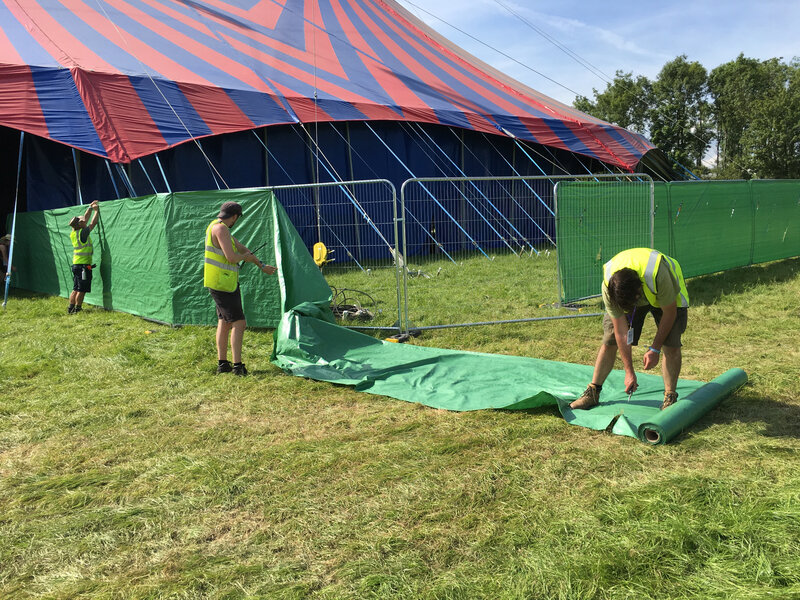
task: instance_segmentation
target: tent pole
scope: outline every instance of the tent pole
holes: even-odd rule
[[[130,195],[129,197],[135,197],[136,193],[132,184],[127,174],[123,168],[119,163],[115,163],[115,166],[119,175],[121,179],[125,185]]]
[[[157,163],[166,187],[168,193],[171,193],[171,189],[170,187],[163,168],[160,160],[157,153],[155,153],[154,156]]]
[[[13,260],[13,255],[15,240],[15,230],[18,202],[20,182],[22,162],[24,138],[24,132],[20,131],[20,139],[18,165],[16,184],[14,208],[12,220],[11,240],[9,246],[9,250],[7,270],[5,277],[5,286],[4,299],[1,307],[5,309],[8,299]]]
[[[83,205],[82,195],[81,191],[80,180],[80,176],[79,159],[77,155],[76,150],[72,147],[72,154],[75,173],[76,179],[76,192],[79,205]]]
[[[158,192],[144,165],[140,158],[137,161],[143,171],[155,194],[158,194]]]
[[[116,198],[119,199],[120,195],[119,190],[112,172],[108,159],[105,159],[105,163],[111,181],[115,191]]]
[[[486,253],[461,225],[428,189],[425,185],[420,186],[434,202],[453,222],[457,227],[470,241],[475,248],[477,248],[487,259],[491,259]],[[384,146],[406,171],[410,174],[412,178],[417,179],[413,172],[407,166],[376,132],[366,120],[364,123],[370,130],[373,134]],[[448,258],[455,263],[455,261],[448,254]]]

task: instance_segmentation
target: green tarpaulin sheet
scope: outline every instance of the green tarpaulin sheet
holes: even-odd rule
[[[275,327],[280,319],[282,306],[292,306],[310,298],[323,298],[330,295],[330,290],[280,204],[269,189],[180,192],[101,202],[100,221],[91,234],[94,245],[92,291],[86,295],[84,302],[170,324],[215,325],[217,320],[213,302],[203,284],[203,251],[206,227],[216,216],[223,201],[234,201],[243,205],[244,214],[231,232],[263,261],[280,267],[279,277],[266,277],[251,264],[242,265],[240,276],[243,302],[249,327]],[[85,214],[86,205],[19,214],[16,229],[14,259],[17,269],[11,283],[17,288],[68,297],[73,285],[71,272],[72,250],[68,223],[71,217]]]
[[[624,372],[613,371],[604,385],[601,405],[593,409],[572,411],[568,402],[578,397],[591,379],[593,367],[531,358],[457,351],[387,342],[338,326],[331,322],[328,311],[316,304],[306,303],[286,312],[275,334],[273,363],[295,375],[354,387],[358,390],[443,409],[459,411],[486,409],[528,409],[556,404],[567,422],[597,430],[609,429],[616,434],[630,436],[652,444],[665,443],[695,422],[727,395],[747,380],[741,369],[732,369],[709,384],[681,379],[678,386],[680,401],[662,412],[659,408],[664,395],[661,375],[638,374],[639,388],[630,402],[624,391]]]

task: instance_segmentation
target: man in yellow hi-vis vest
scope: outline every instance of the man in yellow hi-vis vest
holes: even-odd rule
[[[569,405],[574,409],[588,409],[598,405],[603,383],[613,368],[618,347],[625,372],[625,391],[631,395],[638,386],[632,359],[632,346],[637,345],[646,315],[651,312],[657,325],[657,331],[643,358],[644,370],[655,367],[663,353],[662,369],[665,391],[662,410],[677,402],[676,387],[681,368],[681,337],[687,326],[689,299],[681,268],[676,260],[656,250],[645,248],[633,248],[619,253],[604,265],[604,277],[602,292],[606,313],[603,320],[604,336],[596,361],[592,381],[582,395]]]
[[[216,304],[218,323],[216,338],[218,357],[217,373],[232,372],[236,375],[248,375],[241,356],[243,336],[246,326],[238,280],[239,263],[243,261],[256,264],[264,274],[276,274],[277,268],[263,263],[243,244],[231,236],[230,230],[242,215],[242,206],[234,202],[224,202],[217,217],[206,229],[204,268],[204,282]],[[227,360],[228,339],[229,335],[233,365]]]
[[[96,200],[91,203],[82,217],[74,217],[70,220],[69,224],[72,229],[70,236],[73,248],[72,272],[73,276],[73,290],[70,295],[69,299],[68,314],[75,314],[81,311],[85,293],[91,292],[93,247],[90,234],[97,224],[99,219],[99,204]],[[90,223],[88,219],[93,210],[95,212]]]

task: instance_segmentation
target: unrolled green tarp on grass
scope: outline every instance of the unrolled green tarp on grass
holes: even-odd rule
[[[659,410],[663,395],[663,381],[660,375],[637,374],[639,386],[630,403],[624,389],[624,371],[613,371],[604,385],[601,405],[590,410],[571,410],[568,403],[580,395],[592,376],[593,366],[513,356],[458,351],[386,342],[339,326],[332,322],[329,311],[314,303],[304,303],[286,312],[275,334],[273,363],[295,375],[354,387],[358,390],[447,410],[462,411],[485,409],[526,409],[556,405],[567,422],[596,430],[610,429],[612,433],[634,437],[651,444],[665,443],[690,426],[746,380],[743,370],[733,369],[709,383],[681,379],[678,384],[679,402],[663,411]]]

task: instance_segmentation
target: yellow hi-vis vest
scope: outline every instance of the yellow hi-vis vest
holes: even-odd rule
[[[89,237],[88,235],[85,243],[81,242],[80,237],[81,229],[76,230],[74,228],[70,233],[70,237],[73,247],[73,264],[91,264],[93,255],[93,246],[90,235]]]
[[[215,224],[222,223],[221,219],[216,219],[208,225],[206,232],[205,247],[204,270],[204,286],[215,290],[227,292],[233,292],[237,289],[238,283],[238,274],[239,268],[238,263],[232,263],[227,260],[221,249],[215,247],[212,242],[211,233],[211,229]],[[235,241],[231,239],[234,252],[237,252]]]
[[[637,272],[643,284],[643,290],[646,298],[652,306],[660,307],[657,300],[656,277],[661,261],[665,260],[670,271],[679,286],[679,292],[676,298],[677,307],[689,307],[689,296],[679,263],[674,259],[656,250],[648,248],[634,248],[619,253],[604,265],[604,280],[607,286],[612,274],[623,268],[629,268]]]

